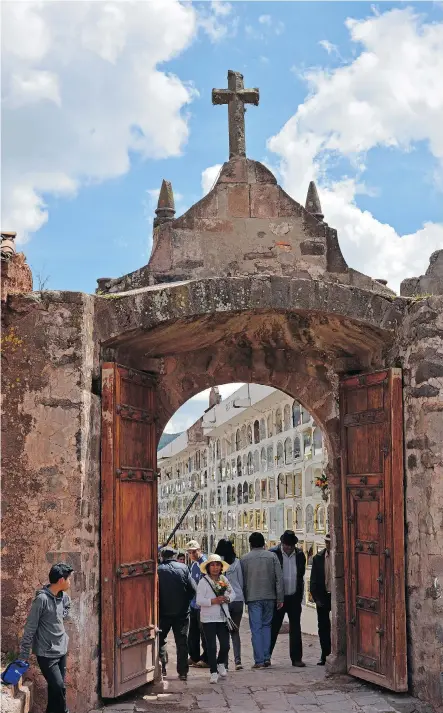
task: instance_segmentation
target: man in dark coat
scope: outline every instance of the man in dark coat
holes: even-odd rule
[[[283,570],[284,590],[284,603],[283,607],[274,611],[271,632],[271,655],[274,647],[286,612],[289,620],[289,646],[292,665],[298,667],[304,667],[305,663],[302,660],[301,618],[306,560],[304,553],[296,547],[298,539],[293,530],[286,530],[281,536],[279,545],[270,549],[277,557]]]
[[[331,652],[331,625],[330,621],[331,603],[331,583],[330,534],[325,535],[325,548],[315,555],[313,559],[310,582],[310,593],[316,605],[318,624],[318,631],[321,648],[321,657],[317,664],[323,666]]]
[[[167,654],[166,641],[168,633],[172,629],[175,640],[177,652],[177,671],[180,680],[186,681],[189,668],[188,659],[188,637],[190,617],[190,603],[195,595],[196,588],[187,566],[174,560],[175,551],[169,547],[164,547],[161,552],[161,563],[158,568],[159,588],[159,626],[160,630],[159,637],[159,654],[162,665],[162,674],[166,675]]]

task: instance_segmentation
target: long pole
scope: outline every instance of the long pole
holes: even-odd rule
[[[166,541],[161,547],[165,547],[171,540],[174,536],[176,532],[179,528],[187,514],[197,499],[199,495],[199,492],[197,492],[192,499],[183,513],[180,519],[174,528]]]

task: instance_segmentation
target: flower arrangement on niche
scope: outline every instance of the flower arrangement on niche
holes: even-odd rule
[[[316,478],[315,482],[315,486],[319,488],[321,492],[322,497],[325,502],[328,500],[329,494],[329,486],[327,474],[323,471],[320,477]]]

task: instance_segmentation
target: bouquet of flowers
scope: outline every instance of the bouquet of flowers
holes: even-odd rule
[[[214,591],[216,594],[216,596],[224,596],[226,593],[228,587],[228,583],[225,578],[220,578],[217,582],[213,582],[211,583]]]
[[[326,501],[328,497],[329,491],[329,487],[328,478],[326,474],[326,473],[322,472],[321,476],[315,479],[315,486],[321,489],[323,499]]]

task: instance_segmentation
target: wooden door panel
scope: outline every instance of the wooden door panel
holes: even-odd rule
[[[342,479],[346,575],[345,579],[347,627],[348,670],[351,674],[397,691],[407,691],[406,653],[406,631],[403,490],[403,421],[401,371],[396,369],[345,378],[341,383],[340,398],[342,448]]]
[[[348,426],[348,436],[347,440],[348,454],[348,475],[357,475],[382,474],[384,466],[382,455],[383,423],[374,423],[376,424]]]
[[[154,594],[150,581],[143,577],[138,578],[136,577],[122,581],[121,594],[120,629],[123,633],[123,637],[131,634],[136,631],[142,630],[146,625],[146,621],[150,622],[153,615],[151,602],[150,600]]]
[[[150,375],[111,363],[105,363],[102,374],[102,552],[101,584],[102,588],[102,696],[113,698],[153,680],[157,655],[157,582],[156,563],[157,541],[157,490],[155,410],[155,382]]]

